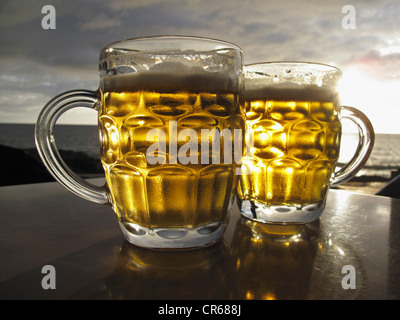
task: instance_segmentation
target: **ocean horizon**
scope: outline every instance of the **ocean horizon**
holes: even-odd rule
[[[356,176],[376,177],[389,180],[392,175],[400,169],[400,134],[376,134],[375,143],[374,148],[365,166]],[[98,132],[98,127],[94,125],[77,125],[57,124],[55,127],[55,137],[58,150],[82,152],[92,158],[100,160],[100,146]],[[4,123],[0,125],[0,145],[24,150],[36,148],[34,138],[34,124],[24,124]],[[342,136],[341,147],[341,154],[339,160],[339,165],[349,160],[355,149],[357,144],[357,134],[344,133]]]

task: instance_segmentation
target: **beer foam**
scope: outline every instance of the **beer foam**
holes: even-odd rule
[[[178,69],[176,70],[152,70],[123,74],[102,77],[100,83],[102,91],[115,91],[119,92],[124,91],[146,90],[150,91],[167,92],[185,91],[192,92],[233,92],[238,91],[238,82],[228,74],[219,72],[210,72],[195,70],[191,71]]]
[[[284,84],[273,86],[274,85],[266,86],[251,86],[250,88],[246,86],[245,96],[246,100],[267,100],[290,101],[332,101],[336,100],[338,94],[336,90],[332,88],[320,87],[316,85],[299,85],[291,83],[289,84]]]

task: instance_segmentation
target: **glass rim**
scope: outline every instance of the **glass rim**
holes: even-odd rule
[[[242,48],[236,44],[228,41],[214,38],[198,36],[180,35],[155,35],[153,36],[148,36],[128,38],[110,43],[101,49],[102,53],[109,49],[116,47],[118,45],[126,43],[126,44],[131,43],[138,43],[143,42],[141,43],[148,42],[158,40],[162,41],[173,40],[191,41],[206,42],[224,45],[224,47],[228,46],[229,47],[238,50],[243,53]]]

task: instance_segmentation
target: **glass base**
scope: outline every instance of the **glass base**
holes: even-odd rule
[[[239,207],[243,216],[254,221],[265,223],[296,224],[296,223],[301,224],[312,222],[318,219],[321,215],[325,207],[325,202],[309,204],[303,206],[271,205],[265,205],[265,204],[250,200],[239,200]]]
[[[154,228],[150,229],[133,223],[119,221],[120,227],[126,239],[131,243],[140,247],[152,249],[188,249],[208,246],[219,240],[223,235],[226,229],[226,224],[224,221],[220,221],[200,226],[194,229],[188,228]]]

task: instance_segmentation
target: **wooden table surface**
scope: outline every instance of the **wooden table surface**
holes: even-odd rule
[[[136,247],[126,242],[123,237],[111,208],[86,201],[70,193],[56,182],[0,187],[0,299],[182,299],[233,300],[254,299],[400,299],[400,200],[386,197],[361,194],[340,190],[330,190],[325,211],[320,220],[307,225],[289,226],[277,226],[254,223],[241,217],[238,208],[234,207],[228,227],[223,239],[213,246],[196,250],[171,252],[148,250]],[[55,288],[43,288],[54,280]],[[54,272],[46,271],[49,265]]]

